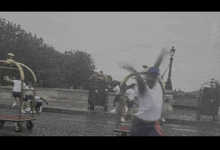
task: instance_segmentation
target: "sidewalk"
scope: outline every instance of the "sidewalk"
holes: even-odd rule
[[[214,122],[213,120],[212,122],[212,116],[210,116],[202,115],[200,120],[197,120],[196,117],[197,111],[196,113],[196,108],[195,106],[185,105],[181,104],[183,105],[175,105],[173,106],[173,110],[164,110],[162,114],[162,116],[165,120],[164,124],[165,123],[184,124],[189,124],[191,125],[199,123],[209,123]],[[48,99],[50,100],[46,100],[50,103],[47,106],[44,102],[42,111],[44,112],[63,113],[67,114],[84,113],[90,113],[94,112],[107,113],[111,114],[109,111],[113,109],[112,105],[111,101],[108,105],[108,109],[107,111],[103,111],[101,110],[102,106],[95,106],[95,110],[88,110],[87,107],[88,109],[87,101],[80,101],[62,100],[58,100]],[[11,106],[13,102],[13,99],[2,99],[0,96],[0,108],[4,108],[11,109]],[[215,125],[216,123],[220,128],[220,123],[219,121],[215,121]],[[115,115],[117,114],[113,114],[111,115]]]

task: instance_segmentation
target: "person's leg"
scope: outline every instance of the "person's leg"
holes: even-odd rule
[[[118,103],[119,99],[119,95],[116,95],[114,99],[113,104],[114,109],[109,112],[113,113],[116,113],[116,104]]]
[[[41,112],[42,111],[42,107],[40,106],[42,106],[42,102],[36,102],[36,111],[37,111]]]
[[[127,100],[127,105],[128,109],[126,113],[126,116],[132,116],[132,109],[134,102],[131,100]]]
[[[12,105],[13,108],[16,104],[16,99],[17,95],[16,92],[13,91],[12,96],[13,94],[14,100],[14,101]]]
[[[16,106],[17,105],[16,102],[16,98],[14,98],[14,103],[13,101],[12,107]]]
[[[113,102],[113,107],[116,107],[116,95]]]
[[[20,101],[21,111],[22,113],[26,113],[23,108],[24,108],[24,102],[23,98],[22,100],[20,96],[21,92],[18,97]]]
[[[160,136],[160,135],[155,128],[153,124],[151,125],[152,124],[147,124],[142,122],[138,119],[134,119],[132,125],[131,129],[130,130],[130,136]]]
[[[24,103],[23,101],[24,105],[24,110],[26,111],[30,111],[30,102],[28,106],[28,101],[30,98],[26,95],[24,99]]]
[[[27,106],[27,101],[30,100],[30,101],[33,100],[34,96],[33,98],[33,95],[28,95],[26,99],[26,104]],[[29,104],[29,109],[30,107],[30,102]]]
[[[149,132],[149,136],[160,136],[157,131],[153,128],[152,127],[150,134]]]
[[[33,100],[31,100],[30,103],[31,108],[31,112],[36,113],[36,110],[35,112],[36,108],[36,102]]]
[[[120,95],[116,95],[113,102],[113,107],[116,107],[116,103],[119,102]]]
[[[155,124],[154,129],[151,134],[153,135],[151,136],[164,136],[165,135],[163,131],[161,126],[160,125],[159,119],[158,121],[155,121]]]
[[[39,112],[42,112],[42,108],[43,104],[42,102],[38,102],[40,103],[39,106],[40,110],[39,108]]]
[[[130,136],[144,136],[144,131],[141,130],[143,130],[143,126],[142,126],[141,122],[137,121],[139,120],[134,119],[132,122],[132,126],[130,130]]]
[[[25,97],[23,100],[23,106],[24,104],[23,108],[26,109],[27,107],[28,96],[26,94]]]

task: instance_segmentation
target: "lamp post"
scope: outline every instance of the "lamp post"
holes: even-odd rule
[[[170,61],[168,78],[165,84],[165,89],[168,90],[172,90],[171,74],[172,65],[173,59],[173,57],[175,53],[176,48],[175,50],[173,45],[171,50],[170,48],[170,57],[171,55]]]

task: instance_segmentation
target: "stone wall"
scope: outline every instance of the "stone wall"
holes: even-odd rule
[[[88,90],[69,89],[68,89],[50,88],[36,88],[36,95],[39,96],[40,96],[48,100],[67,100],[84,101],[88,101]],[[1,87],[0,93],[0,97],[3,98],[12,98],[12,87],[6,86],[5,87]],[[109,102],[113,102],[114,98],[114,94],[113,92],[109,92]]]

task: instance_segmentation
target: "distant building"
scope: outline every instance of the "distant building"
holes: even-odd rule
[[[173,96],[177,98],[178,97],[183,97],[185,93],[184,92],[180,90],[180,87],[178,91],[175,89],[173,92]]]

